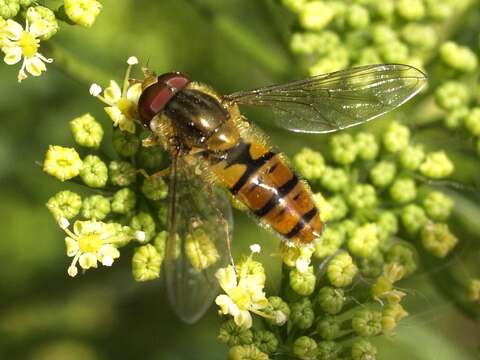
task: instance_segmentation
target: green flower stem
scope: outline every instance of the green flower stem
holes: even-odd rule
[[[206,5],[196,0],[189,0],[189,2],[198,13],[220,31],[240,48],[255,59],[257,63],[270,72],[274,77],[278,78],[284,76],[286,71],[289,67],[289,63],[284,60],[287,57],[283,54],[279,54],[274,50],[258,39],[255,33],[242,26],[236,21],[232,20],[231,18],[211,9]]]
[[[94,81],[100,83],[108,83],[111,77],[109,74],[104,71],[81,60],[62,46],[52,40],[44,44],[49,47],[51,57],[55,59],[53,65],[55,65],[70,76],[79,81],[86,84],[90,84]]]

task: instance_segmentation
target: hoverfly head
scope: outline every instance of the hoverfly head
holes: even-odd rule
[[[178,72],[172,72],[163,74],[157,77],[150,74],[146,77],[142,84],[142,92],[138,104],[138,113],[145,127],[148,128],[153,117],[162,112],[170,100],[190,82],[190,78],[185,74]]]

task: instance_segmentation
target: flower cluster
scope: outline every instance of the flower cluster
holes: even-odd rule
[[[128,60],[128,69],[122,90],[114,80],[103,92],[97,84],[92,86],[91,93],[109,105],[104,110],[115,126],[112,136],[113,152],[108,152],[104,143],[104,127],[91,114],[87,113],[70,121],[70,128],[77,147],[50,146],[45,156],[43,167],[45,172],[63,182],[68,181],[91,189],[91,194],[83,196],[70,190],[64,190],[51,197],[46,205],[60,226],[68,234],[65,240],[67,256],[74,258],[68,269],[68,275],[76,276],[78,272],[77,266],[85,270],[96,267],[100,264],[110,266],[120,255],[120,249],[128,244],[134,244],[135,248],[132,260],[132,270],[135,280],[144,281],[158,278],[163,260],[166,237],[165,224],[165,211],[168,186],[161,176],[149,176],[146,171],[153,173],[165,166],[165,156],[160,148],[150,149],[141,146],[141,137],[137,123],[136,104],[140,90],[137,85],[130,86],[128,78],[132,65],[138,62],[133,57]],[[73,230],[69,230],[70,221],[74,221]]]
[[[232,292],[241,286],[232,267],[222,272],[221,284],[227,295],[222,295],[221,312],[234,316],[233,322],[228,318],[221,326],[219,340],[230,346],[230,359],[265,359],[286,356],[299,359],[375,359],[378,351],[370,338],[381,335],[393,336],[399,321],[408,315],[401,302],[406,294],[397,287],[397,282],[417,271],[420,255],[441,259],[450,255],[458,241],[447,224],[455,202],[446,194],[429,186],[427,180],[444,179],[451,175],[454,169],[452,162],[444,152],[428,152],[422,145],[413,143],[410,129],[394,120],[379,138],[370,132],[344,133],[331,136],[328,149],[324,154],[305,147],[294,156],[293,163],[301,175],[310,183],[322,218],[327,224],[321,238],[312,246],[292,246],[282,242],[280,249],[284,270],[280,292],[264,303],[263,282],[259,283],[254,292],[262,301],[262,312],[258,314],[252,302],[235,298]],[[237,308],[243,301],[244,310],[259,315],[256,322],[240,321]],[[276,322],[265,316],[280,309],[288,321]],[[263,270],[258,263],[258,276],[264,280]],[[471,286],[470,297],[475,298],[475,286]],[[223,285],[227,278],[231,280],[230,288]],[[248,278],[242,280],[253,286]]]
[[[4,62],[8,65],[14,65],[22,62],[17,78],[19,82],[27,78],[29,74],[33,76],[40,76],[42,72],[46,71],[46,65],[54,60],[44,56],[39,51],[41,41],[49,40],[56,34],[59,28],[59,21],[64,21],[71,24],[77,24],[88,28],[92,26],[102,7],[97,0],[65,0],[63,5],[58,9],[53,9],[38,4],[34,1],[28,0],[1,0],[0,5],[0,49],[4,55]]]

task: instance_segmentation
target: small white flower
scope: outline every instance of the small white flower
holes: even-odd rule
[[[64,229],[68,236],[65,239],[66,248],[68,257],[73,257],[72,262],[68,269],[68,274],[73,277],[77,275],[78,271],[77,266],[77,261],[82,269],[96,268],[99,262],[105,266],[111,266],[115,260],[121,256],[118,249],[109,242],[112,238],[111,227],[106,223],[94,221],[76,221],[73,226],[73,232],[66,227]]]
[[[218,295],[215,301],[220,308],[222,314],[229,314],[233,317],[236,324],[241,327],[250,328],[252,325],[252,318],[250,312],[253,312],[259,316],[270,317],[261,310],[268,307],[269,303],[263,290],[264,283],[259,283],[257,277],[251,275],[246,273],[243,277],[238,275],[233,266],[230,265],[225,268],[219,269],[215,274],[222,288],[226,294]]]
[[[146,233],[143,231],[135,231],[134,236],[137,241],[141,243],[145,242],[146,240]]]
[[[39,76],[42,72],[46,71],[45,63],[50,63],[54,61],[37,52],[40,46],[40,37],[50,30],[44,23],[44,20],[39,20],[29,24],[27,20],[25,29],[18,23],[8,18],[2,30],[3,34],[2,46],[1,50],[5,53],[4,62],[9,65],[13,65],[19,63],[23,59],[22,65],[17,78],[19,82],[27,78],[27,72],[34,76]]]
[[[126,72],[122,88],[113,80],[111,80],[109,86],[104,90],[103,95],[100,95],[100,86],[93,84],[90,88],[90,93],[109,106],[103,108],[113,122],[114,126],[118,126],[122,131],[126,131],[131,133],[135,133],[135,121],[138,120],[137,109],[138,100],[142,92],[142,84],[136,83],[130,86],[129,79],[131,68],[135,63],[136,58],[132,57],[126,61],[129,65]]]
[[[102,90],[102,87],[95,83],[93,83],[90,87],[89,91],[90,95],[97,97],[97,96],[101,94]]]
[[[253,252],[251,253],[260,253],[261,249],[261,246],[258,244],[253,244],[250,246],[250,250]]]

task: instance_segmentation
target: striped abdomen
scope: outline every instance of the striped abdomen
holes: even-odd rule
[[[217,176],[232,193],[238,199],[248,207],[263,223],[268,225],[285,238],[303,243],[309,243],[320,236],[322,225],[310,191],[307,187],[287,165],[279,154],[259,143],[253,142],[248,143],[241,141],[227,152],[224,160],[214,166],[214,171]]]

